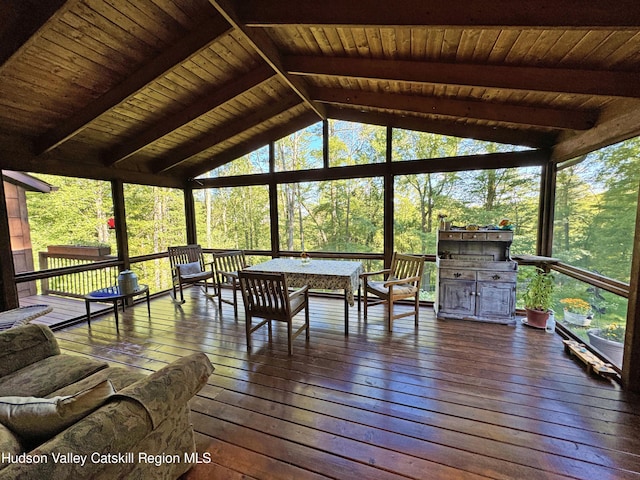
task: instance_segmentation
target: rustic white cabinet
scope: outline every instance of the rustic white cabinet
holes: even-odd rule
[[[440,230],[438,234],[437,257],[437,294],[434,306],[438,318],[461,319],[511,324],[515,322],[515,303],[517,263],[511,259],[510,250],[513,239],[513,232],[508,230],[478,230],[474,231],[456,230]]]

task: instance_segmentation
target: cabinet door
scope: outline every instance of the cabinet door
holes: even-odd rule
[[[515,285],[511,283],[491,282],[479,282],[477,292],[478,316],[483,317],[506,318],[515,316]]]
[[[445,279],[441,279],[439,295],[439,313],[448,314],[452,314],[458,316],[470,316],[474,315],[476,302],[475,289],[476,281],[470,281],[455,280]]]

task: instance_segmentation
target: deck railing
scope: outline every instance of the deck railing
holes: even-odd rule
[[[118,265],[110,265],[98,269],[82,270],[71,269],[70,273],[66,273],[52,277],[42,278],[40,282],[41,293],[45,295],[50,294],[79,298],[93,290],[113,285],[118,273]],[[41,271],[63,269],[92,264],[103,261],[116,260],[116,258],[108,255],[99,255],[63,253],[39,252],[39,267]]]

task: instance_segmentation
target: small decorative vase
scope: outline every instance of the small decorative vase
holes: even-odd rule
[[[128,295],[134,292],[138,289],[138,277],[133,271],[129,270],[122,270],[118,276],[117,280],[118,286],[120,293],[124,295]]]
[[[624,344],[621,342],[614,341],[598,336],[602,329],[590,329],[586,331],[591,345],[608,358],[613,363],[621,368],[623,356]]]
[[[577,313],[571,312],[564,308],[564,320],[569,323],[577,326],[581,326],[585,327],[590,325],[592,319],[586,315]]]

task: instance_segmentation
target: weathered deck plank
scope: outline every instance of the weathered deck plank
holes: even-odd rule
[[[143,305],[127,309],[120,322],[120,335],[116,335],[112,312],[94,320],[90,329],[84,324],[55,331],[63,350],[96,357],[150,372],[179,357],[197,350],[206,352],[216,368],[207,385],[191,403],[199,451],[212,453],[212,464],[196,466],[186,477],[190,480],[202,478],[422,478],[640,478],[640,401],[611,382],[593,378],[563,350],[562,338],[524,327],[435,320],[429,309],[423,309],[417,336],[411,318],[399,321],[390,335],[382,319],[382,307],[373,308],[366,324],[353,307],[349,337],[343,336],[343,301],[311,297],[311,340],[307,346],[301,337],[294,342],[294,356],[287,357],[285,329],[275,328],[273,344],[268,345],[266,332],[255,332],[253,350],[247,354],[243,318],[233,319],[233,309],[224,305],[221,316],[216,305],[194,289],[180,308],[165,297],[152,300],[150,320]]]

